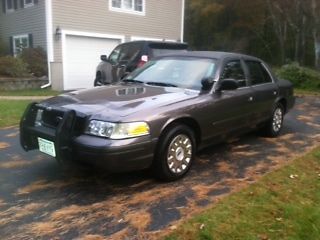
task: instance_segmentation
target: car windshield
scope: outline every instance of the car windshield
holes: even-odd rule
[[[127,77],[124,81],[135,81],[152,85],[174,87],[184,88],[197,90],[201,90],[202,87],[201,80],[205,78],[213,76],[215,69],[215,64],[214,60],[210,59],[188,58],[163,58],[159,60],[151,60],[141,68],[137,69],[129,75]]]

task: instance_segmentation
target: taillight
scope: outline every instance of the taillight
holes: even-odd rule
[[[146,55],[142,55],[141,58],[138,63],[137,67],[139,68],[143,66],[147,61],[148,63],[148,56]]]

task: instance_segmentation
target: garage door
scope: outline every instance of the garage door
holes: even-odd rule
[[[64,69],[64,89],[66,90],[84,88],[88,88],[93,87],[94,80],[95,76],[95,70],[100,61],[100,55],[106,54],[109,55],[115,46],[116,46],[120,43],[120,39],[112,39],[89,37],[66,35],[66,43],[64,51],[64,56],[65,56],[63,65]]]

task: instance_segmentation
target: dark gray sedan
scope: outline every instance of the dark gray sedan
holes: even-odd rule
[[[21,145],[26,151],[37,149],[56,158],[62,162],[84,162],[103,167],[107,170],[115,172],[152,168],[159,178],[167,180],[175,180],[186,174],[191,166],[197,150],[221,141],[230,136],[257,129],[267,136],[276,137],[282,129],[284,115],[294,106],[293,88],[290,82],[277,79],[262,60],[249,56],[231,53],[215,52],[188,52],[159,57],[149,62],[141,68],[137,69],[121,82],[108,86],[63,94],[42,102],[30,104],[22,118],[20,128]]]

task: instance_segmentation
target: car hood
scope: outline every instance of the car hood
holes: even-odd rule
[[[167,87],[151,86],[143,84],[129,83],[119,83],[119,84],[100,87],[63,94],[53,98],[44,101],[40,104],[46,107],[53,107],[71,109],[83,114],[99,116],[105,119],[110,119],[110,117],[124,117],[139,112],[144,112],[151,109],[155,109],[164,106],[166,106],[197,97],[199,95],[199,91],[189,90],[179,88]]]

